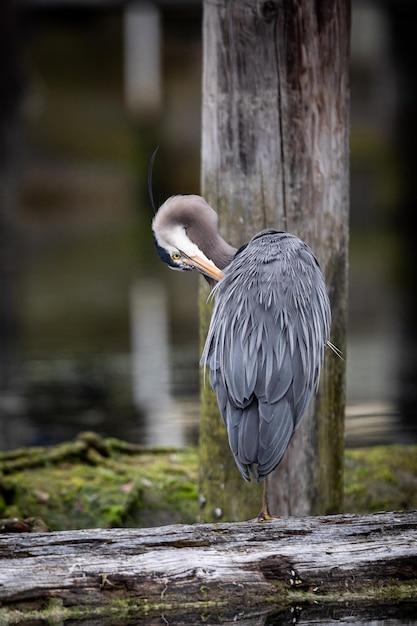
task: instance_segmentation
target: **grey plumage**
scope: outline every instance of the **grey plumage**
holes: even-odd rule
[[[278,465],[317,388],[324,352],[330,329],[330,308],[323,277],[317,262],[310,248],[298,238],[289,234],[275,231],[266,231],[255,236],[243,251],[238,254],[225,270],[225,277],[214,287],[213,294],[216,301],[201,362],[209,367],[211,386],[217,393],[220,411],[228,433],[230,446],[241,474],[246,480],[250,479],[249,470],[261,481]]]
[[[208,366],[211,386],[216,391],[220,411],[228,433],[229,441],[237,466],[245,480],[250,480],[251,472],[260,483],[280,463],[295,430],[299,425],[317,388],[326,345],[329,341],[331,313],[323,276],[311,249],[303,242],[292,234],[271,230],[263,231],[254,236],[247,246],[238,251],[225,242],[217,232],[213,211],[199,196],[175,196],[162,205],[155,217],[153,226],[157,243],[170,253],[179,268],[195,267],[216,281],[212,294],[215,299],[215,305],[201,361],[202,366]],[[198,243],[197,250],[208,263],[201,267],[194,243]],[[213,260],[218,274],[212,274],[210,264]]]

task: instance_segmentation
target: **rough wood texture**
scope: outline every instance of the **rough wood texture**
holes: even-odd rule
[[[324,517],[290,518],[268,523],[249,522],[237,524],[174,526],[139,530],[127,529],[71,531],[0,536],[0,623],[7,624],[7,615],[15,609],[35,611],[54,599],[61,609],[83,611],[114,610],[115,605],[131,617],[163,615],[167,618],[174,615],[199,614],[215,610],[233,616],[270,611],[312,606],[316,609],[335,603],[352,611],[351,601],[357,609],[361,603],[411,601],[417,597],[417,512],[394,512],[363,516],[348,515]]]
[[[314,250],[325,274],[333,312],[332,341],[344,352],[347,296],[348,182],[349,178],[348,153],[349,60],[350,0],[285,0],[264,2],[260,0],[205,0],[204,6],[202,173],[202,193],[220,214],[222,235],[233,244],[239,246],[264,227],[274,227],[292,232],[306,241]],[[283,462],[272,478],[272,510],[279,515],[325,514],[340,511],[342,505],[343,424],[345,390],[343,361],[329,353],[325,364],[320,393],[311,411],[313,415],[297,433]],[[201,488],[205,505],[201,515],[205,521],[239,519],[258,513],[259,499],[242,484],[217,417],[213,415],[213,402],[204,388],[200,446],[202,450]]]

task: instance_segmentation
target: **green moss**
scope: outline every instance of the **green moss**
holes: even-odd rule
[[[55,624],[60,625],[69,620],[77,620],[77,622],[85,619],[92,620],[96,623],[101,619],[107,624],[112,620],[125,624],[130,623],[137,623],[137,621],[131,622],[147,615],[149,611],[146,601],[141,604],[134,599],[128,598],[113,600],[108,603],[101,606],[89,606],[85,607],[69,606],[64,606],[62,600],[58,598],[50,599],[46,606],[39,608],[31,607],[27,609],[22,608],[16,609],[0,608],[0,622],[1,626],[11,626],[17,624],[45,623],[51,626]]]
[[[374,584],[367,583],[363,585],[354,585],[350,590],[344,583],[340,588],[323,594],[308,590],[292,590],[286,593],[287,600],[293,605],[302,603],[306,604],[318,604],[322,605],[339,604],[350,602],[365,603],[365,602],[383,605],[383,603],[396,604],[403,602],[414,601],[417,593],[417,583],[413,581],[401,581],[397,578],[387,578]]]
[[[393,445],[395,446],[379,446],[354,450],[347,450],[345,456],[345,511],[355,513],[366,513],[384,510],[394,510],[399,509],[408,510],[417,508],[417,446]]]
[[[0,466],[7,475],[0,479],[0,493],[5,501],[1,516],[25,518],[35,516],[42,518],[51,530],[125,526],[151,526],[166,523],[191,523],[195,521],[197,512],[197,455],[195,450],[161,451],[143,449],[111,440],[104,440],[84,435],[75,442],[51,448],[41,448],[22,451],[20,457],[14,459],[12,468],[7,454],[0,455]]]

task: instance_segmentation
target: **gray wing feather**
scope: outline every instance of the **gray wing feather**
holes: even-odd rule
[[[263,413],[263,408],[268,415],[271,411],[269,405],[260,405],[260,435],[259,440],[260,444],[258,458],[258,467],[257,471],[259,476],[266,476],[275,468],[282,458],[287,448],[293,433],[293,425],[291,408],[288,402],[284,401],[276,404],[273,409],[274,419],[265,419]]]
[[[216,301],[201,363],[209,367],[211,387],[216,390],[220,411],[228,432],[230,446],[243,477],[248,480],[251,471],[260,481],[278,465],[317,388],[325,347],[329,337],[330,323],[330,308],[323,277],[313,253],[301,240],[289,234],[270,232],[256,236],[225,270],[225,278],[218,283],[213,291]]]

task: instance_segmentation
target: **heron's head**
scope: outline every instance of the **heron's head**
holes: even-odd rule
[[[217,281],[223,278],[223,273],[212,259],[216,252],[219,236],[217,232],[217,214],[201,196],[195,195],[178,195],[168,198],[160,207],[153,218],[152,226],[156,248],[161,259],[173,269],[184,270],[196,269],[208,278]]]

